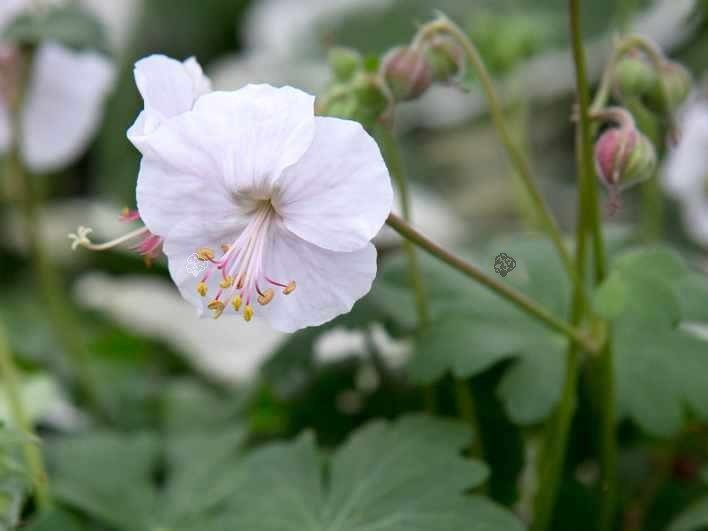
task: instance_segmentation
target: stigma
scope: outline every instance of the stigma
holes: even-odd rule
[[[253,213],[250,221],[234,242],[220,243],[218,250],[208,247],[199,247],[195,252],[196,258],[207,265],[196,286],[197,293],[202,297],[211,296],[207,306],[215,319],[227,312],[239,313],[243,307],[243,317],[246,322],[251,321],[255,313],[254,302],[261,306],[267,306],[278,296],[278,292],[286,296],[292,294],[297,287],[294,279],[275,279],[265,269],[265,256],[272,232],[271,225],[278,215],[270,201],[264,201]],[[217,251],[221,250],[221,256],[217,257]],[[215,290],[213,294],[209,293],[210,289]]]

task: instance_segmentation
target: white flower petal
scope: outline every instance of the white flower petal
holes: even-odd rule
[[[676,198],[690,201],[697,195],[703,195],[705,188],[705,183],[708,178],[708,103],[702,102],[691,106],[686,110],[681,128],[681,138],[675,149],[670,153],[663,177],[663,183],[666,190]]]
[[[272,278],[284,281],[296,280],[296,290],[287,296],[277,291],[272,302],[265,306],[253,305],[257,315],[263,315],[275,329],[285,332],[292,332],[305,327],[319,325],[350,311],[355,302],[369,292],[377,271],[375,247],[369,243],[362,248],[352,252],[336,252],[324,249],[308,242],[291,233],[283,227],[276,227],[265,255],[265,272]]]
[[[114,65],[102,55],[90,51],[76,52],[55,43],[49,43],[41,46],[36,52],[25,104],[22,111],[22,131],[20,143],[23,156],[30,169],[40,173],[56,170],[74,161],[84,151],[100,123],[102,106],[111,87],[114,76]]]
[[[227,219],[218,224],[202,224],[196,219],[188,219],[177,225],[170,233],[170,237],[164,243],[163,250],[168,259],[169,271],[183,298],[189,302],[197,309],[199,316],[208,317],[209,313],[205,311],[207,297],[213,297],[218,289],[219,275],[212,275],[208,282],[209,290],[206,300],[197,293],[196,286],[200,282],[207,267],[207,263],[195,261],[195,254],[198,248],[203,247],[211,248],[218,256],[221,244],[227,244],[233,241],[241,226],[240,221]]]
[[[276,88],[269,85],[248,85],[234,92],[214,92],[200,98],[195,105],[194,113],[222,123],[223,143],[229,148],[232,165],[225,177],[230,188],[235,192],[268,190],[286,168],[299,160],[311,144],[315,129],[314,106],[314,96],[291,87]]]
[[[682,215],[686,228],[691,237],[699,244],[708,248],[708,198],[707,200],[688,202],[684,203]]]
[[[4,30],[6,25],[10,23],[23,11],[32,5],[30,0],[2,0],[2,4],[0,6],[0,31]]]
[[[155,131],[160,124],[169,119],[191,110],[196,100],[202,95],[211,91],[211,83],[203,73],[200,64],[192,57],[183,62],[161,55],[152,55],[136,62],[134,70],[136,85],[144,100],[144,110],[139,116],[135,123],[128,131],[128,139],[144,154],[149,147],[148,136]]]
[[[327,117],[316,117],[315,136],[309,149],[297,163],[285,170],[277,184],[274,205],[283,218],[287,228],[302,238],[323,248],[335,251],[350,251],[362,248],[376,235],[381,228],[392,207],[393,195],[389,174],[378,147],[376,143],[357,122]]]
[[[219,223],[224,220],[236,220],[240,210],[219,178],[219,174],[208,170],[200,171],[202,167],[198,164],[193,168],[182,170],[169,165],[160,160],[143,157],[141,162],[136,191],[137,206],[142,220],[154,234],[166,237],[176,225],[191,216],[196,217],[202,223]]]

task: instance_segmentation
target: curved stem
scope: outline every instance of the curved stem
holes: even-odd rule
[[[562,235],[553,216],[540,193],[532,175],[529,163],[522,151],[514,141],[507,127],[502,107],[491,77],[477,49],[465,33],[458,26],[448,19],[443,17],[428,24],[422,28],[416,37],[414,41],[422,41],[428,36],[440,32],[450,34],[461,44],[480,81],[489,105],[490,114],[511,161],[522,180],[528,193],[535,211],[544,229],[554,244],[566,270],[571,279],[577,284],[574,271],[574,266],[571,256],[563,242]]]
[[[518,307],[523,311],[545,324],[549,328],[565,336],[572,341],[580,344],[589,351],[595,351],[598,347],[578,329],[554,316],[547,310],[521,292],[493,278],[474,265],[453,254],[435,243],[416,230],[399,217],[390,213],[386,223],[405,238],[411,241],[432,255],[451,266],[463,274],[475,280],[500,296]]]
[[[17,429],[22,433],[22,443],[25,459],[35,491],[38,507],[43,511],[49,508],[51,504],[48,487],[48,477],[45,470],[41,453],[38,447],[38,437],[34,434],[33,429],[23,405],[19,379],[13,358],[8,343],[4,325],[0,322],[0,373],[6,391],[10,412]]]
[[[606,276],[606,259],[597,200],[597,186],[592,159],[592,143],[590,117],[591,113],[588,81],[586,74],[586,59],[582,39],[580,8],[580,0],[569,0],[570,29],[574,60],[576,67],[576,83],[579,107],[579,171],[583,186],[583,201],[588,229],[593,239],[595,283],[601,283]],[[612,349],[612,342],[608,340],[597,359],[593,361],[593,370],[597,371],[600,394],[600,450],[601,470],[599,530],[610,530],[615,512],[616,496],[616,478],[617,444],[615,434],[615,388]]]

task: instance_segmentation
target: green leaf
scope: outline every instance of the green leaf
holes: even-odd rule
[[[48,445],[48,455],[54,471],[50,476],[53,494],[64,503],[79,508],[102,521],[119,529],[130,530],[142,529],[144,523],[150,521],[155,507],[157,493],[151,481],[160,450],[159,439],[151,434],[124,435],[110,432],[102,432],[64,438]]]
[[[6,27],[2,35],[2,39],[26,45],[38,45],[45,41],[56,41],[70,47],[79,49],[88,48],[108,52],[109,49],[104,29],[100,21],[89,12],[75,5],[55,6],[48,9],[37,12],[22,14]]]
[[[708,525],[708,498],[704,498],[689,508],[677,517],[672,523],[669,528],[669,531],[697,531],[705,529]]]
[[[228,513],[210,522],[204,529],[221,530],[240,526],[251,531],[356,531],[451,531],[475,529],[493,531],[513,531],[522,529],[521,524],[509,513],[488,501],[478,498],[465,498],[463,490],[480,484],[488,473],[482,463],[462,458],[458,450],[469,442],[469,432],[458,423],[411,415],[394,423],[373,422],[358,431],[328,460],[322,458],[310,433],[289,444],[274,444],[256,451],[243,463],[241,474],[248,487],[239,489],[231,501]]]
[[[422,260],[433,321],[418,337],[415,351],[408,368],[412,380],[421,383],[432,383],[449,371],[461,378],[473,376],[489,369],[503,360],[514,359],[499,383],[498,392],[511,419],[518,424],[529,424],[543,420],[552,410],[560,396],[565,368],[565,339],[549,330],[542,324],[491,292],[446,266]],[[534,298],[559,317],[566,317],[569,291],[566,276],[553,248],[546,240],[514,238],[494,242],[477,262],[494,274],[494,260],[499,253],[504,252],[516,260],[516,268],[500,281],[507,283]],[[385,309],[404,326],[411,327],[416,323],[409,288],[405,283],[405,264],[395,263],[384,268],[383,279],[376,288],[375,295]]]
[[[53,510],[47,514],[41,515],[26,526],[22,528],[25,531],[82,531],[83,528],[75,517],[66,512],[58,510]]]
[[[708,368],[708,345],[703,341],[685,332],[679,325],[686,317],[700,315],[696,302],[683,303],[688,292],[695,293],[697,280],[674,252],[663,248],[653,247],[628,252],[617,259],[606,282],[598,288],[595,297],[596,308],[608,318],[612,318],[614,357],[620,413],[630,417],[649,433],[660,436],[671,436],[680,429],[684,416],[684,407],[688,406],[703,418],[708,418],[708,388],[703,380]]]
[[[21,450],[22,439],[23,435],[13,430],[0,426],[0,531],[8,531],[16,528],[19,522],[22,508],[26,495],[29,489],[29,476]]]

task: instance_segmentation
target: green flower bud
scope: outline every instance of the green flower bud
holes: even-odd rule
[[[414,49],[405,47],[400,47],[392,50],[384,57],[381,67],[381,74],[392,93],[396,101],[406,101],[415,99],[421,95],[429,88],[433,81],[432,70],[424,54]]]
[[[450,82],[463,77],[465,69],[465,55],[464,51],[454,38],[447,35],[436,35],[426,42],[425,49],[425,53],[429,64],[432,69],[433,79],[440,82]]]
[[[614,90],[616,95],[620,100],[637,96],[641,97],[656,90],[658,86],[658,77],[652,65],[642,56],[638,52],[633,53],[631,52],[616,63],[613,74]]]
[[[317,115],[331,116],[358,121],[367,128],[371,128],[376,122],[386,115],[390,107],[390,99],[385,88],[376,75],[360,72],[349,84],[337,84],[330,87],[329,91],[317,99],[315,106],[315,111]]]
[[[661,68],[659,74],[662,83],[666,100],[667,112],[675,112],[685,101],[690,94],[693,84],[692,76],[688,70],[679,63],[671,61],[666,61]],[[658,106],[661,99],[661,88],[657,86],[657,90],[651,94],[652,103]]]
[[[334,78],[338,81],[345,82],[351,80],[357,71],[361,69],[362,65],[362,57],[357,51],[350,48],[342,47],[331,47],[328,53],[328,62],[332,70]]]

